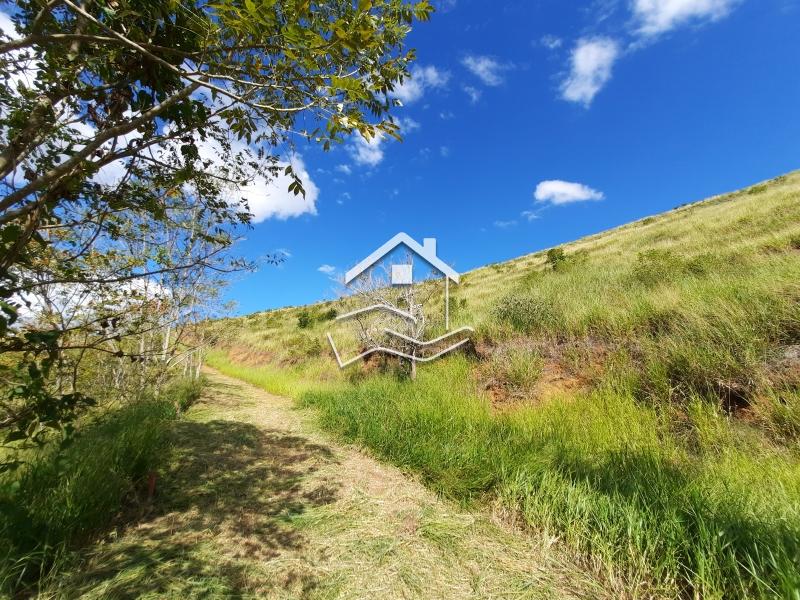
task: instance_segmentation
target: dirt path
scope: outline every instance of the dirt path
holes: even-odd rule
[[[513,598],[596,597],[604,595],[581,571],[560,559],[544,542],[512,531],[483,514],[468,512],[440,499],[413,479],[353,448],[338,444],[316,429],[310,412],[293,409],[290,401],[217,373],[208,371],[209,387],[201,400],[175,427],[172,464],[160,480],[156,505],[116,536],[93,548],[80,570],[64,581],[56,595],[91,598]]]

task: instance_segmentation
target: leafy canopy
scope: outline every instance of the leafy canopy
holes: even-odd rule
[[[12,11],[17,32],[0,35],[0,203],[0,350],[16,357],[0,363],[0,384],[12,391],[4,401],[3,427],[16,429],[15,437],[33,436],[45,426],[60,427],[81,403],[80,391],[52,372],[76,346],[75,334],[84,333],[79,350],[107,348],[108,338],[98,333],[98,325],[118,318],[117,338],[141,333],[142,324],[130,318],[129,300],[119,300],[140,290],[133,282],[173,273],[225,272],[245,266],[225,253],[251,215],[237,188],[256,175],[290,175],[290,191],[303,195],[302,182],[281,159],[302,139],[326,148],[352,134],[399,136],[390,112],[397,103],[389,92],[407,77],[414,53],[403,45],[414,20],[427,21],[433,9],[427,0],[411,3],[399,0],[223,0],[195,3],[155,0],[21,0]],[[66,286],[83,290],[82,318],[67,325],[54,319],[20,323],[19,309],[36,294]]]

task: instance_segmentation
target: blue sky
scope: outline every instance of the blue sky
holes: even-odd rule
[[[742,187],[800,167],[800,0],[596,0],[587,2],[450,0],[441,2],[431,22],[417,25],[408,39],[419,55],[413,79],[396,92],[405,106],[397,111],[406,139],[368,144],[356,139],[327,153],[313,146],[298,146],[295,163],[306,179],[307,199],[294,198],[278,189],[252,189],[251,202],[258,222],[236,250],[252,259],[280,249],[288,257],[280,267],[262,265],[257,272],[237,277],[225,294],[238,302],[238,314],[336,297],[333,280],[400,230],[418,239],[437,237],[439,255],[459,271],[519,256],[715,194]]]

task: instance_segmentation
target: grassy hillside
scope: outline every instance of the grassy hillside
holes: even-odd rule
[[[339,372],[323,337],[340,302],[277,310],[209,324],[217,341],[208,361],[223,371],[318,408],[323,425],[420,475],[436,490],[466,502],[499,499],[531,526],[557,536],[592,568],[608,576],[609,585],[631,596],[800,597],[800,176],[798,172],[736,192],[689,205],[563,246],[472,271],[451,292],[453,325],[476,325],[475,351],[421,367],[417,381],[400,378],[389,369],[358,367]]]

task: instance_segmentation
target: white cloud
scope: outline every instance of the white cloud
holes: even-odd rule
[[[15,69],[7,73],[5,83],[10,91],[16,92],[20,83],[23,83],[27,88],[32,88],[38,79],[39,75],[38,63],[34,60],[29,60],[25,63],[23,68]],[[10,15],[0,10],[0,31],[4,34],[11,40],[15,40],[20,39],[20,35],[17,31]],[[9,52],[6,57],[11,63],[16,62],[21,63],[23,50],[15,50]]]
[[[92,180],[103,185],[112,186],[117,186],[128,173],[128,161],[123,159],[111,162],[99,169],[92,178]],[[75,122],[69,126],[74,129],[81,135],[88,139],[92,138],[97,134],[97,130],[91,125],[80,122]],[[142,134],[136,130],[125,135],[119,136],[116,142],[118,149],[124,148],[126,145],[130,146],[134,141],[140,138]],[[113,142],[107,142],[104,147],[109,148]],[[127,117],[132,113],[126,113]]]
[[[481,94],[480,90],[472,86],[467,85],[463,87],[463,91],[467,94],[472,104],[476,104],[480,100]]]
[[[409,117],[401,117],[398,121],[400,128],[400,133],[405,134],[420,129],[421,126],[419,122]]]
[[[699,21],[703,20],[716,21],[726,16],[741,0],[632,0],[632,9],[637,26],[637,32],[644,36],[655,36],[692,21]]]
[[[509,220],[507,221],[499,220],[492,223],[495,227],[503,229],[511,227],[517,225],[517,221],[515,220]]]
[[[442,145],[439,150],[440,150],[440,155],[444,158],[446,158],[450,156],[451,151],[449,147],[445,145]]]
[[[450,120],[454,118],[455,118],[455,114],[451,111],[447,110],[448,111],[443,111],[439,113],[440,118],[443,120]]]
[[[438,89],[445,88],[450,78],[450,73],[439,69],[433,66],[416,66],[411,69],[410,77],[408,77],[390,93],[391,97],[399,99],[404,104],[408,104],[416,101],[420,99],[428,89]]]
[[[297,154],[293,154],[274,164],[279,170],[277,175],[267,172],[253,174],[246,185],[230,185],[225,192],[224,198],[229,204],[234,205],[245,202],[255,224],[270,218],[285,219],[306,214],[317,214],[316,204],[320,191],[310,175],[301,156]],[[211,138],[195,141],[201,159],[209,162],[208,169],[212,171],[220,166],[223,153],[219,142]],[[93,179],[98,182],[107,185],[114,185],[120,181],[127,171],[124,161],[117,160],[101,168]],[[285,173],[285,168],[290,165],[300,181],[306,194],[297,195],[287,189],[294,182],[293,178]],[[232,153],[242,153],[250,149],[245,141],[229,136]],[[72,126],[78,130],[80,134],[89,136],[94,134],[94,130],[88,125],[79,123]],[[136,131],[121,137],[123,144],[130,144],[141,135]]]
[[[273,217],[283,220],[305,214],[317,214],[316,207],[316,202],[319,196],[319,189],[311,178],[300,155],[295,154],[288,161],[277,163],[281,170],[279,176],[268,179],[262,176],[257,176],[249,183],[238,190],[238,196],[246,200],[250,211],[253,216],[253,222],[257,223]],[[305,193],[305,198],[302,194],[296,195],[287,188],[293,180],[289,175],[284,174],[283,169],[290,164],[302,183]]]
[[[521,216],[525,218],[529,222],[537,219],[540,218],[538,213],[536,211],[528,210],[524,210],[526,211],[522,211]]]
[[[583,201],[600,200],[604,199],[604,194],[584,184],[559,180],[545,180],[538,184],[534,193],[535,200],[540,203],[546,202],[555,205],[560,205]]]
[[[347,148],[356,163],[360,165],[365,165],[373,167],[378,165],[384,159],[384,154],[383,143],[385,139],[384,134],[379,132],[369,140],[359,134],[354,136],[352,142]]]
[[[681,26],[697,22],[717,21],[725,17],[744,0],[627,0],[632,16],[627,33],[635,39],[627,45],[626,52],[635,51],[650,43],[659,35]],[[560,91],[563,99],[589,106],[597,94],[611,79],[613,66],[622,53],[620,41],[607,37],[585,37],[578,40],[571,53],[570,73],[561,84]],[[617,9],[620,0],[601,0],[596,3],[603,13],[597,18],[598,22],[605,20]],[[555,36],[545,35],[540,40],[541,44],[552,49],[558,48],[562,41]]]
[[[305,214],[317,215],[316,204],[320,191],[312,179],[301,156],[297,154],[293,154],[275,163],[279,173],[275,176],[268,172],[254,174],[246,185],[233,186],[229,189],[227,201],[232,204],[245,200],[254,223],[258,223],[270,218],[275,218],[283,220]],[[200,158],[211,162],[210,169],[219,164],[222,153],[218,142],[208,139],[196,142]],[[290,165],[302,184],[306,196],[288,191],[288,187],[295,180],[289,175],[285,174],[285,168]],[[248,150],[247,142],[230,137],[231,149],[235,154]]]
[[[370,167],[374,167],[381,163],[385,154],[384,142],[389,138],[383,133],[379,131],[374,136],[368,140],[360,134],[355,134],[347,148],[355,163],[359,165],[365,165]],[[398,120],[397,124],[399,125],[401,134],[407,134],[422,127],[419,123],[410,117],[403,117]]]
[[[468,55],[462,61],[463,65],[486,85],[491,86],[498,86],[504,82],[503,72],[510,69],[510,65],[501,63],[490,57],[484,56]]]
[[[572,52],[571,59],[571,71],[569,77],[562,83],[561,90],[562,98],[569,101],[581,103],[588,107],[596,95],[611,78],[613,65],[619,55],[619,46],[614,39],[602,38],[584,38],[579,40]]]
[[[231,205],[245,200],[254,223],[258,223],[270,218],[286,219],[304,214],[317,214],[316,203],[319,196],[319,189],[312,179],[301,156],[295,154],[277,162],[275,166],[279,169],[278,175],[255,173],[246,185],[231,186],[228,192],[227,200]],[[219,164],[221,154],[219,144],[215,141],[209,139],[196,143],[200,158],[211,162],[210,170]],[[305,189],[305,195],[296,195],[287,189],[294,180],[290,175],[285,174],[285,168],[290,165]],[[243,152],[248,148],[243,140],[231,139],[232,152]]]
[[[561,47],[563,43],[562,39],[556,36],[552,35],[544,35],[540,40],[540,44],[546,48],[551,50],[555,50]]]
[[[340,164],[333,168],[337,171],[342,173],[346,175],[350,175],[352,172],[352,170],[350,166],[346,164]]]
[[[19,39],[19,35],[16,30],[10,15],[0,10],[0,31],[13,40]]]
[[[337,269],[335,267],[327,264],[322,264],[317,270],[322,273],[329,275],[334,273]]]

